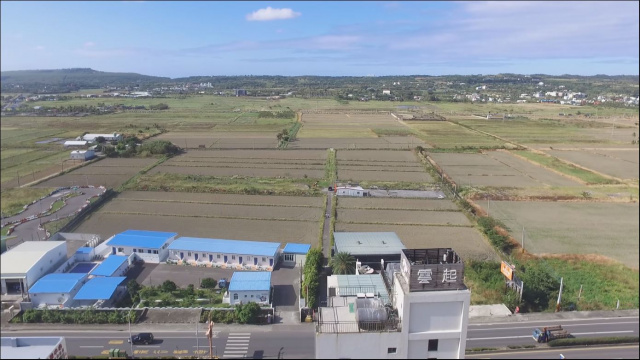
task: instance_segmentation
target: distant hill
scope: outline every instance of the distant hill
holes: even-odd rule
[[[126,86],[143,85],[154,83],[170,82],[171,78],[142,75],[135,73],[122,73],[97,71],[89,68],[75,68],[73,69],[5,71],[0,73],[0,78],[2,91],[32,91],[41,90],[46,86],[48,91],[55,92],[71,91],[86,88],[99,88],[105,86]]]

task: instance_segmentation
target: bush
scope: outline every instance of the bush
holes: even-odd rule
[[[205,278],[203,279],[202,279],[200,287],[203,288],[208,289],[212,289],[216,287],[217,286],[217,282],[215,279],[211,278]]]
[[[260,305],[254,302],[250,302],[245,305],[237,305],[235,311],[238,322],[242,324],[256,324],[257,320],[260,313]]]
[[[627,337],[610,337],[588,338],[570,338],[553,340],[547,343],[551,347],[565,346],[588,345],[615,344],[639,343],[639,336],[629,336]]]
[[[176,154],[179,152],[179,148],[171,142],[163,140],[156,140],[152,141],[146,142],[137,148],[139,153],[146,152],[150,154]]]
[[[161,287],[164,292],[172,292],[176,290],[177,290],[177,286],[173,281],[167,280],[165,281],[164,281]]]

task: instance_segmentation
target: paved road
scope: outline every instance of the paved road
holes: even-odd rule
[[[40,224],[52,220],[63,218],[72,214],[79,210],[86,202],[91,197],[102,194],[106,190],[96,187],[92,188],[88,187],[76,190],[80,195],[72,197],[66,200],[66,205],[59,209],[55,213],[30,220],[17,226],[11,234],[12,238],[7,241],[9,247],[14,245],[23,241],[28,241],[46,239],[45,231],[40,229]],[[73,190],[64,190],[30,205],[24,212],[18,215],[6,218],[2,220],[3,224],[32,216],[36,216],[41,213],[47,211],[52,204],[63,196],[75,191]]]
[[[477,323],[469,324],[467,335],[467,349],[482,347],[505,347],[509,345],[530,345],[535,343],[532,337],[533,328],[551,325],[561,325],[575,337],[631,336],[639,336],[639,316],[629,316],[627,317],[606,317],[583,319],[539,320],[493,323]]]
[[[560,353],[567,359],[639,359],[639,349],[638,345],[622,345],[620,346],[612,346],[582,347],[557,349],[529,350],[519,350],[499,352],[487,352],[475,354],[466,354],[465,358],[470,359],[560,359]]]
[[[208,355],[208,340],[205,336],[206,324],[200,324],[197,338],[194,324],[193,330],[173,331],[153,331],[155,339],[154,343],[149,345],[134,345],[131,352],[132,347],[127,341],[129,332],[126,325],[119,331],[102,331],[98,330],[88,331],[66,331],[54,330],[48,331],[8,332],[3,330],[3,336],[64,336],[69,354],[79,356],[91,356],[108,354],[109,349],[115,348],[124,350],[137,356],[179,356]],[[314,328],[312,324],[303,324],[281,330],[276,328],[277,324],[260,331],[244,330],[235,327],[231,330],[222,328],[218,330],[214,327],[213,352],[222,358],[278,358],[278,353],[283,358],[315,358],[315,341]],[[133,335],[140,330],[132,330]]]

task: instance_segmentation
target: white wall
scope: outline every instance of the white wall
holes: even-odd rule
[[[294,256],[292,261],[287,261],[286,258],[287,253],[282,253],[281,258],[281,262],[282,260],[283,264],[299,266],[304,266],[304,265],[306,258],[306,254],[289,254]]]
[[[270,300],[269,299],[269,295],[270,291],[229,291],[229,299],[231,306],[241,302],[245,304],[249,302],[256,302],[268,304]],[[234,298],[234,294],[238,294],[238,298],[236,301]],[[261,296],[265,298],[265,301],[261,300]]]
[[[40,304],[55,305],[63,305],[63,307],[68,307],[73,305],[73,298],[77,293],[86,281],[86,276],[85,279],[78,282],[74,288],[70,292],[64,293],[50,293],[30,294],[30,298],[32,303],[34,307],[38,307]],[[61,297],[63,301],[59,301]]]
[[[184,257],[183,256],[182,261],[195,262],[195,254],[198,253],[198,263],[209,263],[209,255],[212,255],[212,259],[211,263],[221,265],[225,263],[224,259],[227,255],[227,260],[226,264],[235,265],[239,264],[246,265],[254,265],[255,263],[254,259],[258,258],[257,265],[262,267],[275,266],[276,262],[274,257],[266,256],[258,256],[247,254],[239,255],[241,254],[226,254],[220,253],[200,252],[177,250],[170,250],[169,252],[168,259],[173,260],[181,260],[180,253],[183,253]],[[273,259],[273,266],[269,261]],[[242,263],[240,263],[240,258],[242,258]]]
[[[64,242],[44,255],[33,267],[26,272],[26,283],[27,289],[29,288],[43,276],[55,269],[67,260],[67,244]]]
[[[133,252],[139,258],[146,262],[153,263],[159,263],[167,259],[168,253],[168,249],[157,249],[137,248],[136,246],[136,252],[133,251],[134,247],[122,246],[111,246],[110,254],[114,255],[113,254],[113,248],[117,249],[116,250],[115,255],[130,256]],[[154,250],[158,252],[158,254],[153,254]],[[139,252],[140,249],[144,252]],[[147,252],[152,250],[152,253]]]
[[[316,333],[315,359],[336,359],[341,358],[364,359],[400,359],[407,358],[406,353],[406,346],[403,345],[402,336],[399,332],[369,332],[365,333]],[[394,354],[389,354],[387,349],[395,347],[398,351]]]

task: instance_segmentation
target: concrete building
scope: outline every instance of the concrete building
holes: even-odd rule
[[[392,232],[334,232],[334,254],[340,252],[345,252],[349,253],[362,263],[371,266],[378,266],[383,259],[386,262],[392,261],[399,262],[402,250],[406,248],[396,233]]]
[[[307,244],[287,243],[284,248],[282,252],[282,259],[284,265],[297,265],[301,267],[305,264],[306,256],[310,249],[311,245]]]
[[[270,303],[271,279],[271,272],[234,272],[230,282],[228,290],[223,297],[223,302],[235,305],[240,303],[245,304],[249,302],[256,302],[265,305]]]
[[[117,277],[96,277],[91,279],[86,282],[73,298],[74,302],[72,306],[75,307],[115,307],[115,304],[127,294],[127,290],[125,282],[126,278],[123,276]]]
[[[70,159],[75,160],[79,160],[86,161],[91,159],[95,157],[95,152],[92,150],[72,150],[70,154]]]
[[[464,265],[459,257],[452,249],[439,248],[435,249],[403,249],[400,264],[394,271],[382,273],[384,284],[391,299],[391,305],[386,307],[382,294],[360,292],[354,296],[340,296],[347,293],[348,286],[338,287],[340,294],[328,298],[328,307],[320,308],[318,322],[316,326],[316,358],[381,358],[386,359],[443,358],[463,358],[465,353],[470,299],[470,292],[463,283]],[[356,290],[364,285],[359,283],[352,288]]]
[[[88,274],[97,277],[111,277],[124,276],[128,270],[132,262],[131,256],[110,255],[112,256],[109,256],[97,266],[90,271]]]
[[[337,196],[353,196],[358,197],[369,196],[369,191],[362,188],[363,187],[357,186],[353,187],[349,186],[339,186],[334,189]]]
[[[68,359],[65,337],[2,337],[0,340],[0,359]]]
[[[29,296],[34,307],[71,307],[73,304],[73,298],[83,285],[87,278],[87,273],[52,273],[44,276],[33,285],[29,290]]]
[[[81,140],[84,140],[88,142],[95,142],[97,137],[102,137],[107,141],[118,141],[122,140],[122,134],[113,133],[111,134],[86,134],[82,136]]]
[[[370,294],[370,297],[375,297],[381,300],[383,305],[392,302],[384,281],[382,273],[377,274],[353,275],[332,275],[327,277],[327,299],[332,299],[333,302],[340,301],[344,301],[336,298],[344,298],[351,297],[355,298],[359,294]]]
[[[88,143],[86,142],[88,141],[78,141],[72,140],[70,141],[65,141],[64,143],[64,147],[86,147]]]
[[[28,289],[36,283],[41,278],[64,263],[67,259],[67,243],[64,241],[26,241],[7,251],[0,256],[1,290],[3,295],[26,295]]]
[[[150,263],[158,263],[164,261],[167,257],[169,252],[167,248],[175,238],[177,233],[162,232],[154,231],[132,230],[128,230],[112,237],[106,241],[106,244],[111,247],[111,255],[122,255],[129,256],[135,253],[137,258]]]
[[[247,241],[203,238],[181,237],[172,242],[168,247],[169,253],[169,260],[179,262],[185,262],[197,265],[228,267],[233,267],[239,269],[266,270],[271,271],[277,262],[280,243],[270,242]]]

